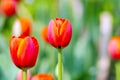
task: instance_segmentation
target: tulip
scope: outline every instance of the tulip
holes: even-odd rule
[[[66,47],[69,43],[71,39],[72,35],[72,26],[69,20],[62,18],[57,18],[55,19],[50,21],[48,27],[48,39],[51,45],[55,47],[56,48],[62,48]]]
[[[31,26],[32,28],[30,20],[26,18],[20,18],[16,20],[15,21],[13,27],[13,35],[19,37],[17,36],[24,37],[29,36],[31,32]]]
[[[72,35],[72,26],[69,20],[62,18],[57,18],[55,19],[50,21],[48,25],[48,37],[49,43],[53,46],[58,49],[58,80],[62,80],[62,50],[61,49],[67,46],[69,43],[71,39]]]
[[[31,80],[54,80],[54,77],[50,74],[35,74],[37,75],[33,76]]]
[[[17,6],[16,1],[12,0],[2,0],[1,3],[1,9],[4,14],[9,17],[15,15]]]
[[[116,60],[120,60],[120,36],[114,36],[116,37],[112,37],[109,42],[108,47],[108,51],[112,59]]]
[[[23,80],[23,71],[21,70],[19,70],[17,75],[16,80]],[[29,70],[27,72],[27,80],[31,80],[31,74]]]
[[[108,51],[110,55],[111,58],[115,60],[120,60],[120,36],[115,36],[111,38],[108,44]],[[120,62],[115,62],[115,66],[116,76],[116,80],[120,80],[120,75],[119,77],[120,73]]]
[[[10,52],[12,60],[16,66],[22,69],[25,69],[33,67],[35,65],[38,54],[39,47],[38,40],[37,42],[36,38],[27,36],[28,37],[22,38],[13,36],[10,41]]]
[[[36,39],[37,38],[26,36],[28,37],[22,38],[24,37],[17,37],[13,36],[10,40],[10,52],[12,59],[13,63],[19,68],[23,70],[23,76],[24,74],[23,80],[27,80],[27,69],[33,67],[35,65],[38,54],[39,47],[38,42]]]
[[[48,27],[46,26],[42,28],[40,32],[40,34],[43,40],[47,43],[49,43],[48,38]]]

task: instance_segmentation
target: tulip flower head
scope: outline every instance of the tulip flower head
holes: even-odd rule
[[[31,80],[54,80],[54,77],[50,74],[35,74],[37,75],[33,76]]]
[[[48,38],[48,27],[46,26],[42,28],[40,32],[40,34],[43,39],[46,43],[49,43]]]
[[[2,0],[1,3],[1,9],[4,14],[9,17],[14,15],[16,12],[16,10],[17,6],[16,1],[12,0]]]
[[[23,71],[21,70],[19,70],[17,75],[16,80],[23,80]],[[29,70],[27,72],[27,80],[31,80],[31,74]]]
[[[14,23],[13,28],[13,35],[17,36],[18,38],[18,36],[23,37],[29,36],[31,32],[31,23],[29,19],[25,18],[21,18],[17,19]]]
[[[16,66],[22,69],[25,69],[33,67],[35,65],[38,54],[39,47],[38,40],[37,42],[36,38],[27,36],[28,37],[22,38],[13,36],[10,41],[10,52],[12,60]]]
[[[108,47],[108,51],[112,59],[119,60],[120,60],[120,36],[114,36],[116,37],[112,37],[109,42]]]
[[[69,43],[71,39],[72,35],[72,26],[69,20],[62,18],[57,18],[55,19],[50,21],[48,27],[48,39],[50,44],[56,48],[62,48],[66,47]]]

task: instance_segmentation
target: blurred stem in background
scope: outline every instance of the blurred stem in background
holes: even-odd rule
[[[116,74],[116,80],[120,80],[120,62],[118,62],[120,61],[116,62],[115,66]]]

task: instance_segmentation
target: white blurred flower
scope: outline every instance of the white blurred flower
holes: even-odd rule
[[[100,15],[100,30],[102,34],[107,35],[111,33],[112,25],[112,15],[108,12],[102,12]]]
[[[21,24],[19,20],[17,20],[19,19],[15,20],[13,27],[12,32],[13,35],[18,37],[19,36],[20,36],[22,32],[21,29]]]

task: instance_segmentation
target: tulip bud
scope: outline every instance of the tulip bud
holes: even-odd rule
[[[23,71],[21,70],[19,70],[17,75],[16,80],[23,80]],[[31,80],[31,75],[29,69],[27,72],[27,80]]]
[[[28,37],[22,38],[13,36],[10,41],[10,52],[13,63],[18,67],[22,69],[25,69],[33,67],[35,65],[38,54],[39,47],[38,40],[37,42],[36,38],[27,36]]]
[[[37,75],[33,76],[31,80],[54,80],[54,77],[50,74],[35,74]]]
[[[112,59],[119,60],[120,60],[120,36],[114,36],[116,37],[112,37],[109,42],[108,47],[108,51]]]
[[[1,3],[1,9],[4,14],[9,17],[14,15],[16,12],[16,4],[17,6],[16,1],[12,0],[2,0]]]
[[[19,37],[17,36],[24,37],[29,36],[31,32],[31,23],[29,19],[25,18],[20,18],[16,20],[15,21],[13,27],[13,31],[12,31],[14,36],[16,36]]]
[[[40,34],[43,40],[47,43],[49,43],[48,38],[48,27],[46,26],[47,27],[43,27],[40,32]]]
[[[72,35],[72,26],[69,20],[62,18],[57,18],[55,19],[50,21],[48,27],[48,39],[50,44],[56,48],[62,48],[66,47],[69,43],[71,39]]]

